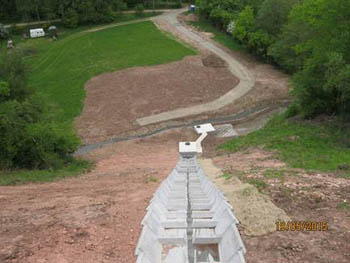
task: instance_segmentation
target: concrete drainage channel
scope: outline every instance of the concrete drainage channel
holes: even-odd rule
[[[248,122],[249,120],[257,118],[269,113],[274,112],[279,112],[284,109],[289,105],[289,101],[284,101],[279,104],[274,106],[267,105],[259,106],[254,107],[249,110],[239,112],[239,113],[227,116],[209,119],[205,119],[196,121],[192,121],[187,123],[171,125],[153,130],[142,134],[119,137],[115,137],[98,143],[84,145],[73,154],[77,156],[86,154],[92,151],[109,145],[114,143],[119,142],[138,139],[144,138],[155,135],[159,133],[173,129],[188,127],[208,122],[216,124],[228,122],[235,122],[239,123]]]
[[[206,176],[196,159],[197,153],[201,153],[201,142],[209,132],[215,130],[211,124],[195,125],[195,130],[202,136],[195,142],[179,142],[180,157],[176,166],[168,177],[157,190],[147,210],[146,215],[142,221],[143,229],[136,249],[137,263],[203,263],[207,262],[218,263],[244,263],[245,248],[237,228],[238,221],[232,212],[232,208],[228,203],[225,197]]]

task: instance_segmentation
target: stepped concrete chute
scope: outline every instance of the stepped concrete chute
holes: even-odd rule
[[[177,165],[155,193],[142,222],[143,228],[136,249],[137,263],[203,263],[207,262],[224,263],[244,263],[245,248],[237,228],[238,221],[232,212],[231,207],[224,196],[205,175],[196,158],[197,152],[201,151],[200,142],[205,136],[203,136],[198,142],[183,142],[179,143],[180,156]],[[196,132],[203,134],[212,130],[211,125],[206,127],[204,131],[197,126]]]

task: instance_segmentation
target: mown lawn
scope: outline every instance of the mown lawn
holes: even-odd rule
[[[140,23],[110,28],[95,32],[85,32],[93,26],[81,27],[77,29],[60,31],[58,41],[53,42],[47,38],[23,41],[19,37],[15,38],[16,48],[21,49],[25,52],[25,59],[30,71],[29,85],[37,92],[41,93],[50,102],[57,105],[58,113],[57,122],[72,122],[80,113],[83,107],[85,93],[84,86],[86,82],[94,76],[104,73],[136,66],[146,66],[172,62],[181,59],[186,56],[196,54],[196,51],[183,45],[166,34],[158,30],[152,22],[142,22]],[[76,160],[61,169],[55,170],[26,170],[0,171],[0,185],[9,185],[22,184],[28,182],[42,182],[55,180],[66,177],[78,175],[90,168],[92,163],[81,160]],[[137,19],[134,15],[126,15],[120,22]],[[143,18],[152,14],[147,13]]]
[[[350,177],[350,148],[342,143],[341,136],[347,136],[343,134],[337,121],[333,121],[328,123],[321,123],[289,120],[281,116],[276,116],[262,129],[254,132],[243,137],[235,138],[218,147],[228,152],[233,152],[251,147],[259,146],[268,150],[272,150],[276,152],[277,157],[284,161],[290,166],[296,168],[303,168],[307,170],[322,171],[328,172],[337,170],[341,172],[343,177]],[[338,170],[341,166],[345,167],[342,171]]]
[[[230,49],[234,51],[240,51],[244,50],[244,47],[237,42],[236,42],[234,38],[224,32],[223,32],[214,26],[208,21],[200,17],[198,21],[194,21],[188,22],[190,25],[194,26],[197,30],[207,32],[213,33],[214,36],[213,39],[218,42]]]
[[[62,121],[72,121],[74,117],[78,116],[82,110],[85,93],[84,88],[84,84],[92,77],[103,73],[135,66],[146,66],[172,62],[181,59],[185,56],[195,54],[195,51],[186,47],[175,40],[168,37],[156,28],[151,21],[111,28],[96,32],[90,33],[79,32],[65,37],[56,42],[52,42],[47,39],[40,39],[27,41],[24,45],[28,48],[29,57],[26,59],[32,71],[29,82],[31,86],[37,91],[47,96],[50,101],[56,103],[62,111],[60,117]]]

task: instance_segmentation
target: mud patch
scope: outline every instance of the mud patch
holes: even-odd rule
[[[216,55],[212,54],[210,54],[202,59],[203,64],[205,67],[220,68],[227,67],[227,65],[225,61]]]

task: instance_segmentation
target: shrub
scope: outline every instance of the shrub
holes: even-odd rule
[[[64,13],[62,20],[63,23],[66,27],[71,28],[76,28],[78,25],[79,18],[77,13],[74,9],[70,8]]]
[[[72,159],[71,154],[76,150],[79,145],[79,139],[75,134],[72,127],[61,123],[55,123],[55,111],[47,105],[44,99],[30,92],[27,83],[27,70],[23,63],[20,53],[14,52],[3,56],[0,60],[0,134],[0,169],[23,168],[58,168]]]
[[[37,107],[39,105],[32,105],[30,101],[19,102],[15,100],[13,101],[7,101],[0,104],[0,132],[1,136],[0,139],[0,168],[10,168],[16,165],[14,160],[18,153],[21,149],[22,142],[24,135],[26,126],[39,120],[41,115],[41,109]]]
[[[173,8],[181,8],[182,6],[181,0],[178,0],[174,3]],[[169,4],[168,8],[172,8],[171,4],[170,6]]]
[[[0,104],[0,168],[37,168],[41,169],[46,168],[58,168],[71,159],[70,155],[76,150],[79,145],[79,140],[72,128],[67,125],[54,123],[49,119],[43,101],[37,97],[31,97],[22,102],[15,101],[8,101]]]
[[[251,50],[256,54],[261,57],[266,58],[268,57],[267,53],[268,48],[274,41],[272,37],[268,34],[260,30],[254,32],[248,33],[248,45]]]
[[[255,24],[254,11],[252,7],[248,6],[246,6],[246,8],[238,15],[233,33],[234,37],[238,40],[242,42],[247,42],[248,40],[248,34],[255,31]]]
[[[10,96],[10,87],[8,82],[4,81],[0,81],[0,103],[6,101]]]
[[[127,3],[126,3],[122,0],[116,0],[114,3],[114,9],[118,11],[122,11],[127,10]]]
[[[8,100],[17,100],[21,101],[33,93],[29,88],[27,84],[27,68],[22,59],[22,54],[19,52],[11,52],[11,54],[6,54],[1,57],[0,62],[0,81],[7,82],[10,89],[10,94],[6,96]],[[1,97],[1,101],[5,97]],[[2,86],[4,89],[4,84]]]
[[[20,149],[14,159],[15,163],[27,168],[37,168],[41,169],[48,168],[59,168],[72,159],[71,154],[76,150],[80,143],[80,141],[74,133],[71,127],[61,124],[39,122],[27,126],[25,130]]]
[[[222,9],[213,9],[210,14],[210,18],[214,23],[217,26],[221,28],[223,28],[227,26],[233,19],[233,14],[230,13]]]
[[[288,108],[284,114],[284,117],[287,118],[291,118],[296,116],[299,115],[301,110],[300,111],[300,106],[296,103],[295,102],[291,104]]]
[[[135,8],[136,13],[135,11],[136,16],[143,16],[144,14],[144,8],[143,4],[137,4]]]

